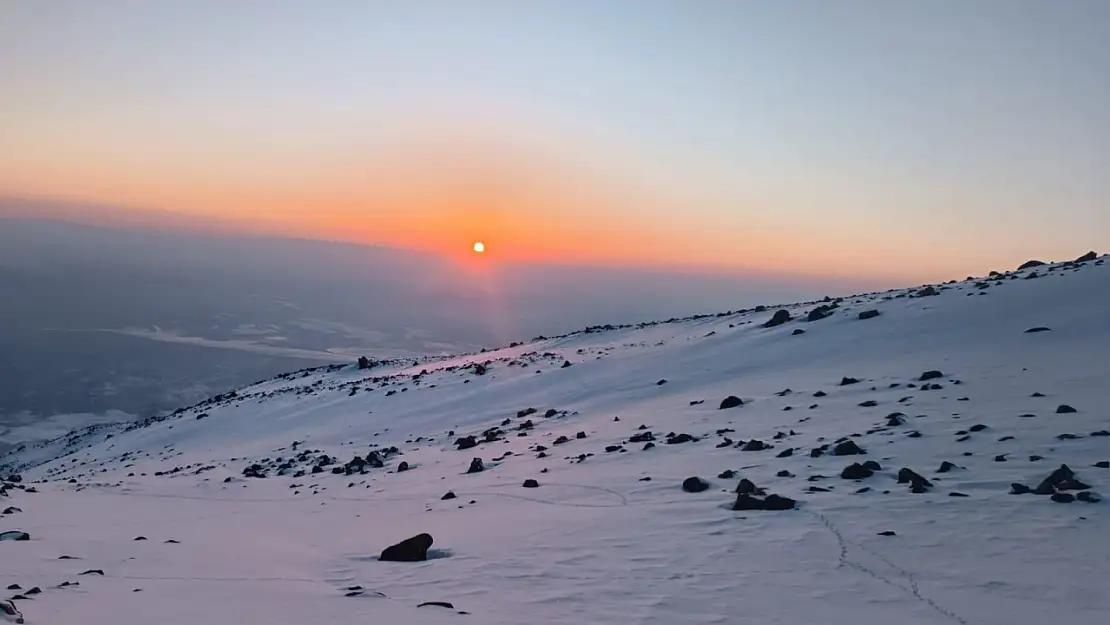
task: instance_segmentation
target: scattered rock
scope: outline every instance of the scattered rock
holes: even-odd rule
[[[860,380],[853,377],[843,377],[839,385],[840,386],[846,386],[856,384],[860,382]],[[814,397],[823,396],[825,395],[818,395],[815,393]]]
[[[736,473],[734,470],[729,469],[722,472],[718,475],[718,479],[731,479],[735,477]]]
[[[0,532],[0,541],[29,541],[31,537],[27,532],[19,531],[6,531],[4,532]]]
[[[1028,486],[1018,483],[1012,483],[1010,493],[1018,495],[1023,494],[1027,494],[1031,492],[1031,490]]]
[[[853,440],[846,440],[836,444],[833,449],[833,455],[837,456],[854,455],[858,455],[866,453]]]
[[[883,536],[890,537],[896,536],[896,532],[888,530],[887,531],[883,531],[878,533],[879,536]]]
[[[881,315],[880,311],[873,309],[863,311],[858,314],[858,319],[862,320],[866,320],[875,318]]]
[[[534,479],[526,479],[523,484],[523,488],[539,488],[539,483]]]
[[[683,481],[682,486],[683,491],[690,493],[699,493],[708,490],[710,487],[709,483],[699,477],[689,477]]]
[[[743,401],[739,398],[735,396],[730,396],[722,400],[718,409],[723,410],[741,406],[743,405]]]
[[[739,494],[732,508],[735,511],[743,511],[764,510],[773,511],[794,509],[797,503],[789,498],[772,494],[763,499],[758,498],[748,494]]]
[[[861,464],[857,463],[853,463],[842,470],[841,475],[842,479],[856,480],[865,479],[870,477],[875,473],[869,468],[865,467]]]
[[[936,472],[939,473],[946,473],[957,467],[952,463],[947,461],[943,461],[939,467]]]
[[[454,609],[454,605],[449,602],[445,602],[434,601],[430,602],[426,602],[422,603],[417,606],[418,608],[423,607],[440,607],[450,609]]]
[[[485,470],[483,462],[481,458],[473,458],[467,471],[467,474],[472,474],[481,472]]]
[[[1023,332],[1028,334],[1035,333],[1039,333],[1051,331],[1048,327],[1039,326],[1037,327],[1033,327],[1028,329]]]
[[[1088,503],[1097,503],[1101,501],[1101,496],[1096,493],[1089,491],[1084,491],[1076,494],[1076,499],[1083,502]]]
[[[786,310],[777,310],[771,318],[761,326],[765,328],[770,328],[785,324],[792,320],[791,314]]]
[[[1050,498],[1053,501],[1057,503],[1071,503],[1075,501],[1076,497],[1069,493],[1053,493]]]
[[[1056,410],[1056,414],[1069,414],[1079,412],[1075,408],[1069,405],[1064,404],[1059,406]]]
[[[379,557],[379,561],[398,562],[415,562],[427,560],[427,553],[433,542],[433,537],[425,532],[386,548]]]
[[[944,377],[944,374],[940,371],[934,370],[930,370],[924,372],[919,376],[918,381],[922,382],[929,381],[936,379],[940,379]]]

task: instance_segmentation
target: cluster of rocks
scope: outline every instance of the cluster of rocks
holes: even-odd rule
[[[1096,503],[1102,499],[1097,493],[1089,490],[1091,487],[1080,480],[1071,468],[1064,464],[1055,470],[1034,488],[1018,483],[1012,483],[1010,493],[1015,494],[1031,494],[1049,496],[1052,501],[1059,503],[1071,503],[1078,500],[1089,503]],[[1081,491],[1074,495],[1068,491]]]

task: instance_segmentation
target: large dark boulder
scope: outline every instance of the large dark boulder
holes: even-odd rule
[[[427,560],[427,553],[433,542],[433,537],[429,534],[423,533],[391,546],[382,551],[379,560],[393,562],[417,562]]]
[[[739,397],[733,396],[729,396],[724,399],[720,404],[719,409],[723,410],[741,406],[743,405],[743,401]]]
[[[873,470],[858,463],[853,463],[841,471],[841,479],[857,480],[869,478],[874,474]]]
[[[773,328],[787,323],[792,320],[792,317],[788,310],[777,310],[774,314],[771,319],[764,323],[761,327],[768,328]]]
[[[466,474],[472,474],[481,472],[485,470],[483,462],[481,458],[473,458],[469,467]]]
[[[853,440],[845,440],[836,444],[833,449],[833,455],[837,456],[854,455],[858,455],[866,453]]]
[[[4,532],[0,532],[0,541],[29,541],[31,536],[27,533],[22,531],[6,531]]]
[[[1022,270],[1043,266],[1047,263],[1039,260],[1029,260],[1018,267],[1017,271],[1024,271]]]
[[[699,477],[694,476],[683,481],[682,486],[682,490],[688,493],[699,493],[708,490],[710,487],[709,483]]]
[[[1078,263],[1083,263],[1095,260],[1098,258],[1098,253],[1091,251],[1079,257],[1073,262]]]

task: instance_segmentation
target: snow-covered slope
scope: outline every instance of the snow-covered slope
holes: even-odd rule
[[[137,427],[99,427],[35,446],[0,459],[23,477],[0,497],[0,531],[27,531],[30,541],[0,541],[0,581],[30,624],[393,622],[402,623],[720,623],[1101,624],[1110,613],[1108,504],[1091,504],[1110,483],[1110,414],[1106,410],[1110,341],[1110,267],[1093,261],[1039,267],[979,280],[843,299],[822,320],[805,320],[819,302],[783,307],[794,319],[765,328],[779,307],[633,327],[600,329],[434,362],[300,372],[244,389]],[[379,562],[382,548],[425,531],[435,538],[427,562]],[[741,480],[797,502],[790,510],[733,510]],[[1075,473],[1044,494],[1010,494],[1014,484],[1036,487],[1064,463]],[[874,475],[856,480],[840,477],[850,464],[877,462]],[[709,485],[703,492],[685,492],[683,482],[696,475]],[[486,470],[467,474],[476,457]],[[730,395],[743,405],[721,408]]]

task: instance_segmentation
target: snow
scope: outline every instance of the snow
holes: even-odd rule
[[[846,298],[830,319],[798,321],[815,303],[787,306],[796,320],[772,329],[760,327],[778,308],[569,335],[487,353],[371,369],[320,370],[272,380],[142,427],[83,430],[0,459],[24,477],[0,502],[23,510],[0,517],[0,531],[25,530],[32,540],[0,543],[0,586],[41,587],[43,593],[15,601],[28,623],[96,625],[347,622],[369,619],[403,623],[798,624],[1095,624],[1110,612],[1107,504],[1054,504],[1047,496],[1008,494],[1012,482],[1034,486],[1063,463],[1096,493],[1110,484],[1110,438],[1090,435],[1110,428],[1104,389],[1110,345],[1110,268],[1091,262],[1039,267],[976,286],[977,280],[942,286],[935,297],[907,297],[918,289]],[[328,454],[340,463],[394,445],[402,452],[363,474],[275,475],[275,459]],[[796,510],[732,512],[739,478],[800,502]],[[378,562],[381,549],[422,531],[436,538],[428,562]],[[810,449],[856,434],[867,455],[810,457]],[[934,483],[929,493],[913,494],[894,478],[901,467],[910,467]],[[501,425],[504,438],[460,452],[454,439]],[[838,477],[845,465],[867,460],[880,462],[883,470],[859,483]],[[719,446],[721,429],[735,443],[759,438],[773,448],[754,452]],[[910,388],[923,371],[942,370],[939,391]],[[643,423],[656,437],[654,450],[627,441]],[[703,493],[683,493],[682,480],[699,475],[712,486]],[[667,445],[668,432],[692,434],[698,441]],[[244,478],[241,471],[257,462],[269,477]],[[717,409],[729,394],[743,398],[742,407]],[[485,472],[464,474],[475,456],[484,459]],[[905,425],[887,427],[887,414],[904,412]],[[1075,414],[1055,414],[1061,403],[1076,407]],[[875,319],[857,319],[868,308],[882,312]],[[860,378],[860,384],[837,386],[844,376]],[[485,375],[476,375],[473,363],[488,363]],[[937,474],[944,460],[959,468]],[[417,605],[448,601],[454,608]]]

